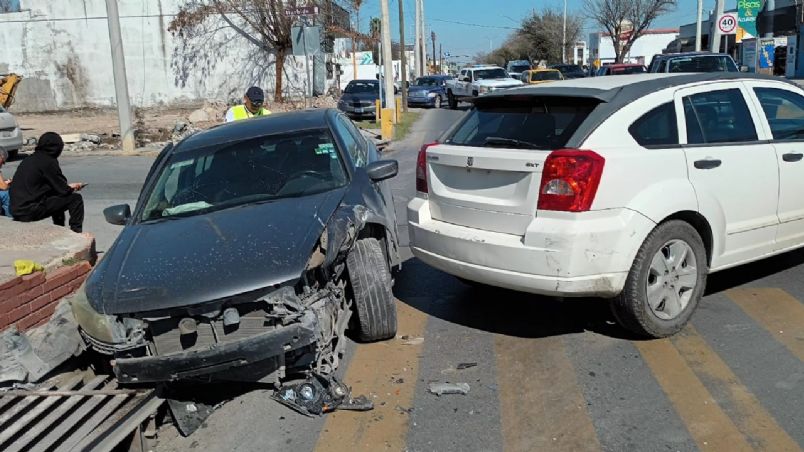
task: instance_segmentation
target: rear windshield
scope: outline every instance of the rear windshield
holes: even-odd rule
[[[731,58],[723,55],[718,56],[696,56],[670,59],[667,72],[674,73],[699,72],[738,72],[738,69]]]
[[[531,81],[539,81],[556,80],[560,80],[561,78],[558,71],[542,71],[540,72],[535,72],[531,73]]]
[[[641,74],[647,72],[645,66],[626,66],[628,67],[611,68],[611,74],[614,75]]]
[[[364,93],[379,92],[379,82],[371,81],[350,81],[344,90],[345,93]]]
[[[506,96],[476,105],[444,143],[480,147],[496,147],[550,150],[565,147],[570,138],[598,104],[596,99],[565,97],[540,97]]]

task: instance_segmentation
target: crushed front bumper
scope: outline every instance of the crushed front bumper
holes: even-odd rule
[[[306,347],[316,342],[316,317],[310,313],[301,318],[299,322],[248,338],[235,341],[219,343],[204,349],[173,353],[164,355],[132,358],[119,358],[112,362],[115,374],[120,383],[136,383],[172,381],[193,378],[217,373],[234,368],[253,364],[281,356],[291,351]]]

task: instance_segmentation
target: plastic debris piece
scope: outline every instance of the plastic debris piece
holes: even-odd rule
[[[478,366],[476,362],[465,362],[463,363],[459,363],[456,367],[457,370],[462,370]]]
[[[36,271],[43,271],[45,267],[31,260],[15,260],[14,265],[15,271],[17,276],[22,276],[30,274]]]
[[[457,394],[466,395],[470,391],[470,387],[468,383],[453,383],[437,382],[429,383],[428,388],[429,392],[438,396],[449,394]]]
[[[420,345],[424,342],[424,338],[420,337],[416,337],[408,338],[405,336],[402,337],[403,341],[403,345]]]

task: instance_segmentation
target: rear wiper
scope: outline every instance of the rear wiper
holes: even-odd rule
[[[509,138],[490,136],[485,139],[485,144],[489,144],[506,145],[518,147],[523,148],[531,148],[536,149],[540,148],[540,145],[526,141]]]

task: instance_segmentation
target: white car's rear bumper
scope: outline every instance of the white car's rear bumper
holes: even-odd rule
[[[414,198],[408,206],[409,231],[412,251],[415,256],[431,266],[460,277],[485,284],[544,295],[573,297],[586,296],[613,297],[621,292],[639,246],[655,224],[643,215],[627,209],[616,209],[578,214],[552,212],[539,215],[530,225],[524,237],[520,236],[493,232],[446,223],[431,218],[427,199]]]

